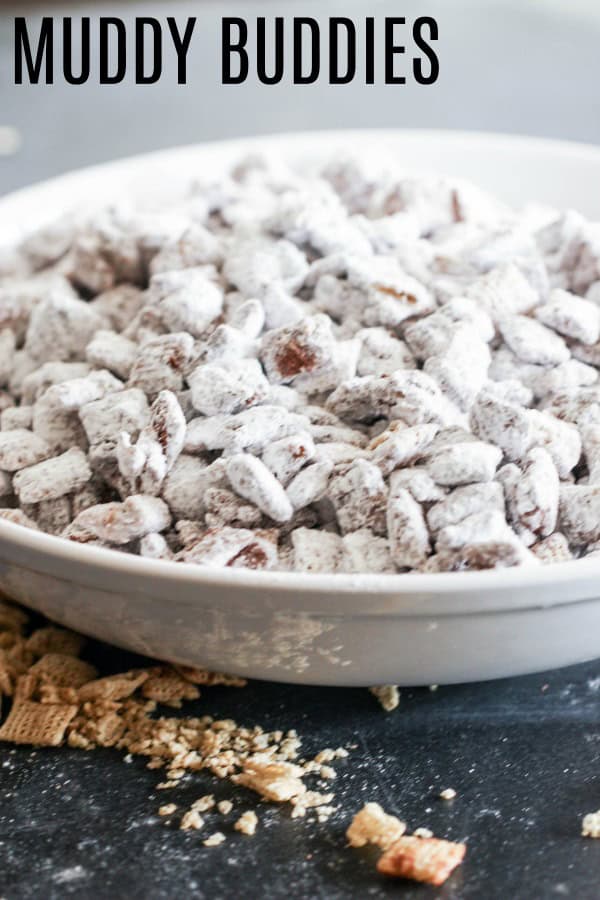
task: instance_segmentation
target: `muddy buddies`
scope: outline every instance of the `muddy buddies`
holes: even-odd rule
[[[158,214],[118,207],[85,219],[72,217],[33,235],[0,261],[0,517],[75,542],[204,566],[337,573],[449,572],[555,562],[600,554],[600,227],[577,215],[530,207],[517,214],[467,183],[368,172],[353,162],[329,162],[319,172],[288,169],[279,161],[251,157],[216,182],[199,179],[185,201]]]

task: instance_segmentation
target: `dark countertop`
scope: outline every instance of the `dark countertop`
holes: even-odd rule
[[[188,715],[209,713],[271,728],[297,728],[307,754],[329,746],[357,745],[348,758],[335,764],[339,776],[332,784],[340,810],[325,824],[290,819],[288,809],[257,802],[255,796],[203,774],[190,776],[177,789],[156,791],[164,773],[148,770],[142,757],[126,764],[118,751],[37,750],[0,747],[0,889],[3,900],[52,900],[56,898],[155,900],[189,897],[227,900],[235,896],[282,898],[419,897],[530,900],[564,897],[591,900],[598,897],[600,842],[580,837],[581,816],[600,807],[600,662],[563,671],[476,685],[403,691],[399,709],[386,715],[367,690],[322,689],[254,683],[243,689],[207,688],[199,701],[184,705]],[[353,813],[367,800],[375,800],[411,825],[432,827],[437,836],[468,840],[467,860],[442,889],[386,881],[374,871],[375,853],[345,848],[344,831]],[[225,818],[214,812],[204,832],[183,833],[157,816],[158,806],[173,801],[182,809],[207,792],[235,801],[234,811]],[[92,644],[89,657],[110,671],[139,661],[115,649]],[[261,823],[254,839],[232,832],[234,814],[255,807]],[[201,839],[222,826],[228,842],[217,848],[203,848]],[[445,786],[457,789],[457,799],[446,803],[436,796]]]
[[[182,805],[207,792],[234,799],[239,811],[257,804],[254,798],[206,776],[195,776],[172,792],[154,790],[161,774],[146,769],[143,758],[124,765],[121,754],[111,751],[31,750],[0,746],[0,897],[6,900],[68,897],[154,900],[189,897],[229,900],[233,896],[279,898],[422,897],[533,900],[560,897],[594,900],[599,896],[600,842],[580,838],[581,815],[600,808],[600,666],[600,661],[558,672],[478,685],[403,691],[400,709],[386,715],[366,690],[317,689],[254,683],[242,691],[214,688],[185,710],[208,712],[249,724],[298,729],[308,754],[328,746],[357,744],[349,759],[338,763],[335,789],[340,810],[326,825],[291,820],[286,810],[258,803],[261,827],[253,840],[230,832],[233,814],[226,819],[227,844],[211,850],[201,847],[202,832],[184,834],[155,815],[158,807],[172,799]],[[154,86],[18,88],[12,85],[12,22],[10,8],[0,16],[0,124],[18,127],[24,141],[18,154],[0,159],[0,193],[70,168],[139,151],[213,137],[311,127],[402,126],[460,127],[531,133],[600,142],[599,79],[600,13],[594,0],[522,4],[516,1],[430,0],[428,12],[439,17],[443,37],[441,81],[433,88],[346,87],[262,88],[251,82],[240,89],[218,87],[218,5],[176,2],[169,5],[170,15],[198,15],[198,47],[187,88],[176,88],[168,65],[164,81]],[[374,854],[345,849],[344,830],[352,814],[367,800],[375,800],[413,826],[430,826],[437,835],[468,840],[467,861],[441,890],[385,881],[374,872]],[[366,9],[356,0],[344,5],[288,2],[288,14],[341,14],[361,18]],[[105,2],[93,13],[164,16],[165,6]],[[90,656],[111,672],[132,662],[130,657],[109,647],[91,645]],[[229,4],[227,14],[252,16],[276,12],[270,1]],[[83,5],[66,3],[50,10],[56,16],[82,14]],[[459,793],[452,803],[436,799],[439,790],[450,785]],[[378,2],[375,15],[398,14],[397,3]],[[406,0],[401,13],[411,16],[421,6],[414,0]],[[12,13],[27,14],[29,5],[20,2]]]

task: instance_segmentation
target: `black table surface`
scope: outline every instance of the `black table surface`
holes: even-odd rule
[[[581,816],[600,807],[600,662],[555,672],[475,685],[403,690],[399,708],[386,715],[366,689],[322,689],[254,682],[242,690],[219,687],[205,690],[201,699],[185,705],[185,714],[210,714],[269,729],[296,727],[307,755],[326,747],[353,746],[348,759],[336,763],[338,777],[332,784],[338,810],[327,823],[291,819],[288,809],[257,801],[253,794],[203,773],[191,775],[173,790],[155,790],[165,774],[147,769],[143,757],[124,763],[123,752],[0,747],[0,895],[6,900],[57,898],[159,900],[189,897],[227,900],[238,896],[276,898],[471,898],[493,900],[569,897],[590,900],[600,895],[600,842],[580,837]],[[346,848],[344,834],[352,814],[367,801],[376,801],[413,827],[429,827],[439,836],[468,842],[466,861],[441,889],[386,880],[375,872],[376,853]],[[156,814],[160,805],[174,801],[182,811],[206,792],[235,803],[231,815],[208,814],[205,831],[185,833]],[[91,644],[87,656],[108,672],[140,661],[104,645]],[[253,839],[232,831],[235,815],[248,808],[256,809],[260,825]],[[203,848],[201,840],[218,828],[227,834],[227,843],[215,848]],[[443,802],[438,795],[445,786],[456,789],[456,800]]]
[[[243,690],[212,688],[186,709],[274,728],[297,728],[307,755],[328,746],[357,745],[347,760],[339,762],[335,791],[339,812],[325,824],[290,819],[289,814],[206,776],[196,775],[172,792],[155,790],[160,777],[138,757],[128,764],[114,751],[37,750],[0,746],[0,898],[118,898],[279,898],[418,897],[535,900],[558,897],[600,898],[600,842],[580,837],[581,815],[600,808],[600,662],[549,673],[484,684],[403,691],[400,708],[386,715],[366,690],[321,689],[253,683]],[[0,159],[0,193],[70,168],[149,149],[215,137],[310,127],[411,126],[479,128],[599,141],[600,11],[595,0],[522,4],[522,0],[431,0],[426,11],[440,20],[442,74],[435,88],[346,87],[262,88],[251,79],[244,87],[225,89],[218,85],[218,16],[216,3],[170,2],[169,14],[197,16],[197,51],[190,64],[190,84],[177,88],[168,60],[161,83],[138,89],[129,81],[118,87],[15,87],[12,83],[12,14],[27,14],[31,23],[42,9],[19,1],[0,14],[0,125],[16,126],[24,141],[18,153]],[[374,872],[374,854],[345,848],[344,831],[351,815],[367,800],[377,801],[414,827],[428,826],[438,835],[469,843],[464,864],[440,890],[384,880]],[[233,813],[223,820],[228,843],[209,850],[201,845],[203,833],[184,833],[155,815],[159,806],[172,800],[182,807],[207,791],[234,801],[237,811],[255,806],[261,823],[253,840],[232,832]],[[48,4],[46,11],[56,15],[166,15],[165,4],[108,2]],[[289,0],[288,14],[365,16],[365,6],[356,0],[343,4]],[[120,650],[92,644],[88,655],[112,672],[134,661]],[[254,16],[282,11],[269,0],[249,0],[228,5],[228,14]],[[398,15],[397,3],[379,0],[376,15]],[[436,796],[445,786],[457,789],[456,800],[445,803]],[[404,0],[402,15],[422,11],[419,0]]]

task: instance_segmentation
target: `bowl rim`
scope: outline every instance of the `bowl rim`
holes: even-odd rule
[[[544,565],[523,565],[511,568],[464,572],[389,574],[374,574],[280,572],[204,567],[198,564],[149,559],[110,548],[92,547],[22,526],[0,518],[0,542],[53,560],[136,577],[144,576],[164,582],[183,582],[201,587],[269,588],[284,592],[356,594],[360,593],[397,595],[399,599],[408,595],[452,595],[494,590],[508,593],[524,589],[600,579],[600,556]],[[568,157],[600,164],[600,147],[590,143],[487,131],[443,129],[422,129],[364,128],[286,132],[212,140],[142,153],[72,170],[18,189],[0,197],[0,210],[29,200],[45,190],[53,190],[81,180],[129,171],[140,165],[165,162],[208,150],[214,153],[220,149],[245,151],[254,147],[285,147],[311,139],[322,145],[330,141],[346,141],[422,140],[474,145],[496,151],[507,149]],[[582,602],[582,598],[574,598],[571,602]]]
[[[342,141],[345,146],[351,140],[378,142],[388,139],[395,141],[402,139],[435,143],[436,139],[451,144],[488,145],[488,149],[516,149],[546,154],[562,153],[574,157],[586,157],[595,162],[600,161],[600,145],[591,142],[518,133],[500,132],[488,130],[441,128],[401,128],[366,127],[358,128],[323,129],[268,132],[251,135],[226,138],[210,138],[196,143],[180,144],[71,168],[62,173],[27,184],[1,195],[0,202],[18,200],[25,194],[75,178],[105,173],[109,170],[133,167],[141,163],[159,162],[175,156],[192,154],[206,150],[233,149],[271,144],[275,146],[312,141],[323,143],[330,141]]]

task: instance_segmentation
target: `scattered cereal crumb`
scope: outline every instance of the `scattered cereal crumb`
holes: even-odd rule
[[[329,762],[335,759],[336,751],[330,748],[327,748],[317,753],[314,759],[315,762],[320,764]]]
[[[594,813],[590,813],[585,815],[582,821],[582,836],[593,838],[600,838],[600,810]]]
[[[393,877],[399,877],[438,886],[444,883],[452,872],[462,861],[467,847],[463,844],[455,843],[431,837],[402,836],[389,847],[380,858],[376,869],[383,874]]]
[[[255,834],[258,823],[258,818],[255,812],[251,810],[248,810],[241,815],[234,825],[234,829],[246,835],[251,836]]]
[[[199,812],[203,812],[207,811],[211,809],[216,805],[213,795],[209,794],[210,795],[205,795],[199,798],[192,803],[191,808]]]
[[[161,806],[158,811],[159,816],[169,816],[173,814],[177,809],[177,805],[173,803],[169,803]]]
[[[188,830],[200,830],[204,825],[204,820],[196,810],[190,808],[183,816],[180,823],[180,829],[185,831]]]
[[[332,793],[323,793],[316,791],[305,791],[304,793],[292,798],[290,802],[293,807],[292,818],[303,818],[306,814],[306,810],[314,808],[321,808],[331,803],[334,797]]]
[[[203,845],[206,847],[214,847],[224,843],[226,839],[225,836],[222,832],[215,832],[203,841]]]
[[[413,836],[423,838],[429,838],[433,837],[433,831],[427,828],[423,827],[419,827],[413,832]]]
[[[400,700],[400,693],[397,685],[385,685],[381,686],[376,686],[369,688],[370,692],[376,697],[382,707],[386,712],[390,712],[398,707]]]
[[[231,811],[233,807],[233,802],[226,800],[224,800],[217,803],[217,808],[220,813],[226,815]]]
[[[452,788],[447,788],[442,790],[439,795],[440,799],[448,801],[456,798],[457,794],[456,790]]]
[[[346,832],[346,836],[351,847],[361,847],[367,844],[375,844],[385,849],[404,834],[407,825],[396,817],[385,813],[379,804],[369,801],[354,817]]]
[[[302,780],[303,771],[300,766],[287,762],[273,762],[270,758],[260,754],[256,754],[245,761],[242,772],[233,778],[235,783],[248,787],[260,794],[266,799],[275,802],[286,802],[306,792],[306,787]]]

